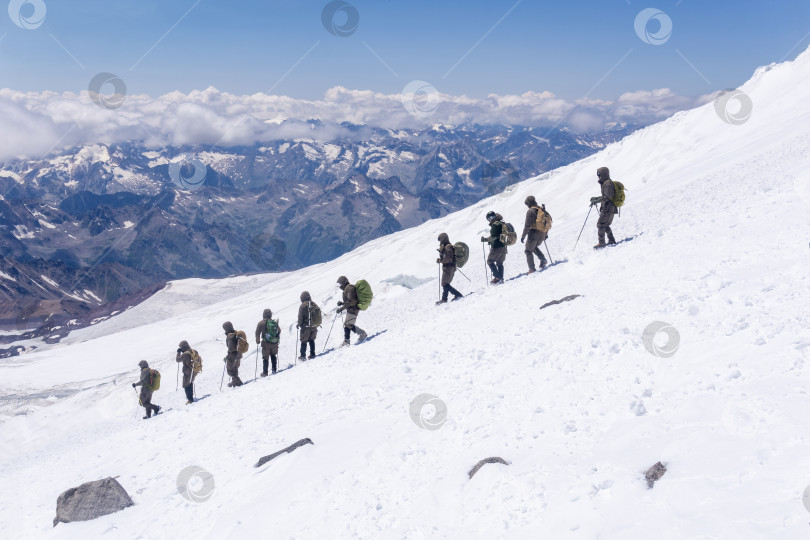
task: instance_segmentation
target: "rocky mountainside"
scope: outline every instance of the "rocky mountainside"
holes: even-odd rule
[[[84,146],[46,159],[5,162],[0,176],[0,328],[58,335],[68,325],[88,324],[157,290],[168,280],[191,277],[214,278],[243,273],[291,270],[334,258],[370,240],[464,208],[516,182],[580,159],[631,133],[635,128],[627,125],[599,134],[575,134],[568,131],[497,126],[435,127],[424,130],[388,130],[344,125],[355,137],[329,141],[279,140],[252,147],[174,147],[155,149],[136,144]]]

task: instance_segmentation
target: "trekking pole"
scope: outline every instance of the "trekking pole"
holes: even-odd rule
[[[443,266],[439,265],[439,286],[440,298],[441,298],[443,291],[442,282],[441,284],[442,278],[442,267]]]
[[[178,361],[177,365],[177,369],[176,386],[176,391],[180,390],[179,389],[179,376],[180,368],[180,364]]]
[[[133,391],[135,391],[138,399],[138,406],[136,406],[136,416],[137,418],[139,406],[143,406],[142,405],[140,398],[140,395],[138,391],[133,387]]]
[[[544,239],[544,244],[546,248],[547,252],[549,256],[549,262],[553,265],[554,263],[552,258],[551,257],[547,244],[547,243]]]
[[[255,364],[254,379],[255,380],[256,380],[258,376],[258,356],[259,350],[257,345]]]
[[[223,368],[222,379],[221,377],[220,391],[222,391],[222,386],[224,382],[224,378],[227,362],[224,362]]]
[[[324,347],[322,351],[322,355],[325,352],[329,339],[330,336],[338,315],[338,313],[336,310],[332,325],[330,326],[330,330],[328,334],[327,339],[324,345]]]
[[[581,236],[586,224],[587,224],[588,219],[593,207],[593,205],[591,205],[589,209],[588,215],[586,217],[585,223],[584,223],[580,233],[575,244],[574,249],[575,249]]]
[[[482,242],[482,250],[484,258],[485,268],[485,276],[486,282],[489,286],[490,279],[489,278],[488,270],[486,262],[486,251],[484,246]]]
[[[463,272],[458,268],[455,269],[463,276],[471,282],[470,278],[463,273]]]
[[[297,328],[297,334],[295,347],[298,347],[298,346],[300,339],[300,329]],[[294,357],[295,359],[293,364],[297,366],[298,351],[295,350],[295,348],[294,349]]]

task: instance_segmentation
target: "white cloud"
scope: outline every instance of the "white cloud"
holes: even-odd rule
[[[583,100],[568,102],[548,92],[527,92],[521,95],[490,95],[484,98],[438,94],[439,104],[433,115],[418,117],[410,115],[402,103],[403,95],[335,87],[327,91],[321,100],[303,100],[284,96],[260,94],[237,96],[211,88],[186,94],[174,92],[155,98],[144,95],[130,95],[119,109],[108,110],[95,105],[87,93],[21,92],[6,89],[0,90],[0,160],[16,157],[38,158],[53,150],[82,144],[140,141],[151,147],[192,144],[246,145],[278,139],[309,138],[326,140],[341,136],[357,136],[338,126],[342,122],[388,128],[416,128],[439,123],[457,125],[468,123],[537,126],[562,125],[577,130],[596,130],[617,122],[647,124],[710,101],[714,96],[691,98],[677,95],[667,89],[626,93],[615,100]],[[313,129],[305,120],[321,120],[321,124]]]

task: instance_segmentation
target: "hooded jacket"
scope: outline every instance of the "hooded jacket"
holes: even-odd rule
[[[176,361],[182,364],[183,381],[182,386],[186,387],[193,383],[194,378],[193,369],[193,362],[191,354],[191,348],[187,341],[180,341],[179,348],[181,350],[176,353]]]
[[[315,304],[312,302],[310,292],[304,291],[300,296],[301,303],[299,307],[297,322],[297,324],[300,329],[304,329],[310,327],[309,313],[309,309],[310,304]]]
[[[268,320],[272,319],[272,311],[269,309],[265,309],[263,312],[262,319],[257,325],[255,332],[256,345],[263,341],[263,338],[266,331],[267,325]]]

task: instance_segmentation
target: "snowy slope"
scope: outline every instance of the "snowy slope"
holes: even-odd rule
[[[61,344],[0,365],[5,412],[29,412],[4,419],[0,473],[8,489],[0,490],[1,537],[92,538],[649,538],[652,530],[658,538],[807,538],[808,518],[800,498],[810,479],[807,377],[810,357],[808,249],[810,179],[810,51],[793,62],[762,69],[742,88],[754,101],[754,116],[741,127],[721,122],[712,105],[684,113],[635,134],[588,159],[529,181],[467,210],[370,243],[337,260],[287,275],[181,282],[126,313],[77,333]],[[335,309],[335,280],[340,274],[370,280],[376,292],[375,304],[357,322],[370,333],[385,332],[362,346],[339,350],[273,377],[220,393],[221,323],[228,319],[251,334],[265,306],[273,309],[283,325],[282,365],[294,357],[294,336],[289,335],[301,291],[307,289],[325,309]],[[544,202],[556,221],[548,245],[558,266],[488,289],[477,239],[485,229],[485,210],[495,209],[520,226],[527,193]],[[136,500],[134,508],[87,523],[51,525],[57,495],[69,486],[114,475]],[[604,164],[628,187],[628,204],[613,226],[618,238],[643,233],[631,243],[594,253],[595,219],[592,215],[577,251],[571,250],[593,195],[599,194],[594,170]],[[436,235],[443,231],[470,244],[474,255],[455,284],[472,297],[437,309]],[[207,362],[196,393],[207,397],[190,408],[173,388],[175,347],[187,338]],[[154,402],[174,410],[144,423],[130,387],[142,358],[165,376]],[[423,392],[436,395],[448,405],[447,422],[437,430],[420,429],[409,417],[410,402]],[[217,484],[209,501],[193,504],[177,493],[176,478],[188,466],[204,467]],[[679,333],[679,350],[667,359],[647,352],[641,336],[653,321],[669,322]],[[315,442],[256,470],[255,461],[306,436]],[[659,459],[670,469],[653,490],[647,490],[642,473]],[[512,465],[487,465],[470,481],[465,474],[478,460],[491,456],[503,456]],[[526,269],[522,250],[513,247],[507,260],[507,278]],[[243,362],[243,379],[253,378],[253,348]],[[583,297],[541,310],[542,304],[574,293]],[[431,279],[413,290],[395,284]],[[338,343],[340,329],[336,327],[329,346]],[[322,348],[329,325],[317,339]]]

